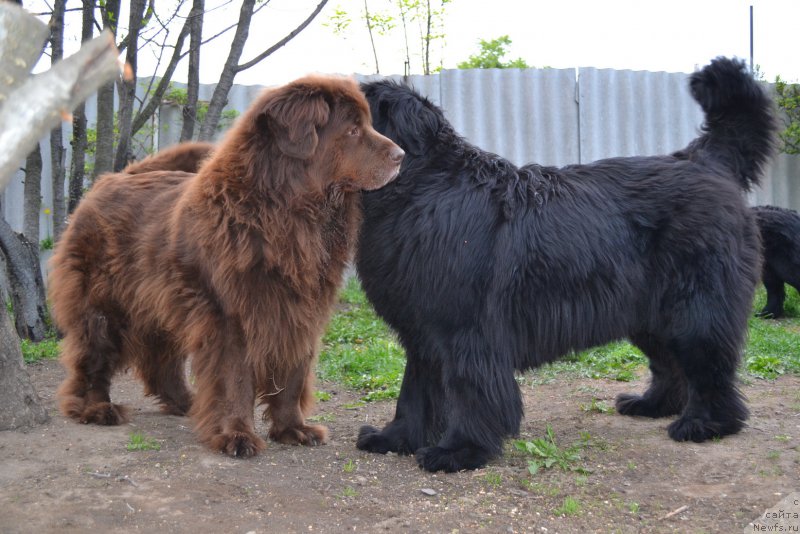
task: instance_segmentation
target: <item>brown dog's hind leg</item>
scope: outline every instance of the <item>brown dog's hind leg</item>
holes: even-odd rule
[[[81,328],[74,328],[67,332],[61,344],[61,362],[69,373],[58,389],[59,408],[62,414],[82,423],[91,423],[103,425],[117,425],[129,421],[128,408],[110,402],[110,383],[113,375],[121,365],[123,358],[119,349],[119,334],[102,313],[91,313]]]
[[[158,397],[161,409],[165,414],[184,416],[188,414],[192,403],[192,395],[186,383],[185,370],[185,357],[178,347],[164,335],[153,334],[148,336],[139,343],[141,352],[138,361],[138,373],[145,385],[145,394]]]

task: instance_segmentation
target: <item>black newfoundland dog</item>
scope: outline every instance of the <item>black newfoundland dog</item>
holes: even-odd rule
[[[565,354],[625,337],[649,357],[653,380],[644,395],[621,394],[615,404],[620,414],[656,417],[680,415],[667,429],[672,439],[699,441],[738,432],[749,415],[735,377],[760,269],[760,242],[753,212],[746,206],[743,191],[754,184],[773,150],[776,125],[770,99],[740,61],[719,58],[690,78],[690,90],[706,115],[702,135],[681,151],[667,156],[616,158],[559,168],[530,165],[519,168],[508,161],[469,144],[454,131],[440,109],[406,86],[383,80],[363,85],[376,129],[407,151],[398,179],[384,188],[363,194],[364,213],[357,264],[364,289],[379,314],[397,331],[408,358],[394,419],[381,430],[366,425],[360,431],[357,447],[368,452],[414,454],[422,469],[449,472],[480,467],[502,452],[503,438],[518,434],[524,405],[513,373],[550,362]]]
[[[783,316],[783,306],[785,298],[785,289],[784,284],[788,283],[800,293],[800,214],[793,210],[772,206],[759,206],[753,208],[760,230],[763,246],[764,263],[762,272],[763,282],[767,292],[767,302],[764,308],[757,314],[763,317],[776,318]]]

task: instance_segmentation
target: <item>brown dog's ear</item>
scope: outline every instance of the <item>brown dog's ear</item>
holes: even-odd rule
[[[273,136],[281,152],[290,157],[301,159],[309,159],[314,153],[318,143],[317,128],[327,123],[330,111],[329,106],[320,92],[306,86],[293,86],[289,85],[278,92],[266,105],[263,112]]]

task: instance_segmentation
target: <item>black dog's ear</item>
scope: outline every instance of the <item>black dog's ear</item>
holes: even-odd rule
[[[391,116],[396,125],[401,147],[411,154],[418,156],[424,155],[438,133],[440,126],[439,118],[434,111],[429,108],[425,101],[419,98],[407,98],[394,106],[394,110]]]
[[[323,95],[307,87],[290,85],[279,90],[266,104],[262,113],[275,140],[281,152],[291,157],[301,159],[308,159],[314,154],[318,143],[317,128],[325,125],[328,121],[330,109]]]
[[[418,156],[424,155],[435,139],[442,125],[442,119],[430,103],[411,89],[405,86],[394,85],[385,86],[377,85],[366,90],[367,98],[370,104],[375,129],[395,142],[408,154]]]

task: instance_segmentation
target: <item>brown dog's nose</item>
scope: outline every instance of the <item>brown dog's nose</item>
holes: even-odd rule
[[[395,146],[390,152],[390,158],[392,162],[399,164],[403,160],[405,153],[400,147]]]

